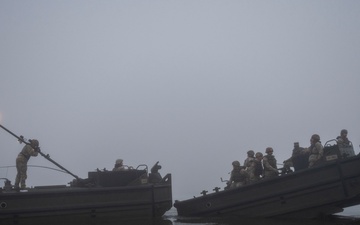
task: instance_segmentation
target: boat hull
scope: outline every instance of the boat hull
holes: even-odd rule
[[[163,182],[155,184],[150,183],[134,186],[112,187],[77,187],[59,186],[39,188],[34,188],[18,192],[14,191],[3,191],[0,195],[0,218],[13,218],[36,217],[67,215],[84,215],[90,217],[95,217],[110,214],[125,218],[128,217],[160,217],[172,207],[172,199],[171,176],[169,173]]]
[[[233,189],[221,191],[203,196],[183,201],[175,201],[174,205],[177,209],[179,216],[231,216],[254,217],[280,217],[313,218],[340,212],[346,207],[360,204],[360,156],[356,156],[347,159],[327,162],[314,168],[300,171],[288,174],[267,180],[263,180],[256,183]]]

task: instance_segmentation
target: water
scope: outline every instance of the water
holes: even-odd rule
[[[254,218],[182,218],[177,216],[176,210],[177,209],[173,208],[165,214],[164,219],[168,219],[171,223],[168,224],[173,225],[351,225],[360,224],[360,207],[353,207],[345,212],[340,214],[333,218],[329,218],[322,220],[316,220],[294,219],[276,219]]]
[[[0,221],[0,225],[20,224],[27,225],[70,225],[360,225],[360,206],[353,207],[340,214],[335,217],[322,220],[284,219],[274,219],[252,218],[186,218],[177,216],[176,208],[173,208],[166,213],[162,218],[152,219],[143,219],[133,218],[124,220],[123,218],[116,217],[116,215],[103,217],[96,217],[92,218],[88,217],[84,218],[84,217],[65,216],[57,217],[46,217],[35,219],[23,220],[25,219],[20,219],[8,221]]]

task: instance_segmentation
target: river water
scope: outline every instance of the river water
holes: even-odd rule
[[[333,217],[320,220],[284,219],[274,219],[252,218],[184,218],[177,216],[176,208],[173,208],[166,213],[162,218],[154,219],[141,219],[135,218],[127,219],[119,218],[115,216],[97,217],[92,218],[60,217],[56,218],[52,217],[46,217],[33,220],[21,220],[21,219],[9,221],[0,221],[0,225],[20,224],[27,225],[101,225],[360,225],[360,206],[356,207],[352,207],[346,210],[342,213]]]
[[[360,224],[360,207],[353,207],[340,214],[333,217],[321,220],[284,219],[275,219],[253,218],[191,218],[182,218],[177,216],[176,209],[173,208],[164,215],[164,220],[169,220],[169,225],[351,225]]]

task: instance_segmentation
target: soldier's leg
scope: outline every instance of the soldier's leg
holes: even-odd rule
[[[20,184],[21,188],[26,188],[27,171],[27,164],[25,163],[21,163],[20,168]]]
[[[18,187],[19,187],[20,181],[20,173],[18,172],[15,179],[15,185],[13,186]]]
[[[15,180],[15,185],[13,186],[18,187],[19,187],[20,181],[20,171],[21,169],[19,160],[17,158],[16,162],[17,174]]]

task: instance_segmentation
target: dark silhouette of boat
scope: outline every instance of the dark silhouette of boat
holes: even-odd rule
[[[82,179],[51,159],[49,155],[44,153],[37,146],[36,150],[39,154],[60,168],[62,171],[72,175],[75,179],[68,185],[36,186],[32,188],[19,189],[19,187],[14,187],[8,179],[4,178],[0,178],[5,180],[4,188],[0,188],[0,221],[7,219],[31,218],[51,216],[65,216],[72,215],[90,217],[94,217],[110,215],[115,215],[120,218],[150,218],[160,217],[172,207],[172,185],[171,174],[167,174],[163,178],[158,171],[161,167],[158,162],[154,165],[149,174],[147,165],[141,165],[134,169],[130,168],[122,171],[113,171],[99,170],[88,173],[88,178]],[[0,127],[16,138],[20,143],[31,144],[22,136],[18,136],[0,124]]]
[[[236,188],[218,191],[215,187],[215,192],[208,194],[204,190],[201,196],[182,201],[175,201],[174,206],[177,210],[179,216],[184,217],[229,217],[233,216],[244,217],[278,217],[301,218],[315,218],[341,212],[344,208],[360,204],[360,155],[355,156],[352,146],[352,144],[346,148],[327,142],[324,148],[324,161],[314,167],[289,173],[270,179],[265,179],[260,181]]]
[[[152,173],[148,174],[147,166],[143,165],[135,169],[131,169],[124,171],[96,171],[88,173],[88,178],[84,179],[74,179],[69,185],[37,186],[22,190],[16,189],[12,186],[10,181],[6,179],[4,187],[0,189],[0,219],[11,219],[32,217],[36,217],[70,215],[82,215],[88,217],[93,217],[111,215],[115,215],[120,218],[125,218],[134,217],[139,218],[144,217],[160,217],[172,207],[172,193],[171,174],[167,174],[163,178],[157,179],[152,179]]]

